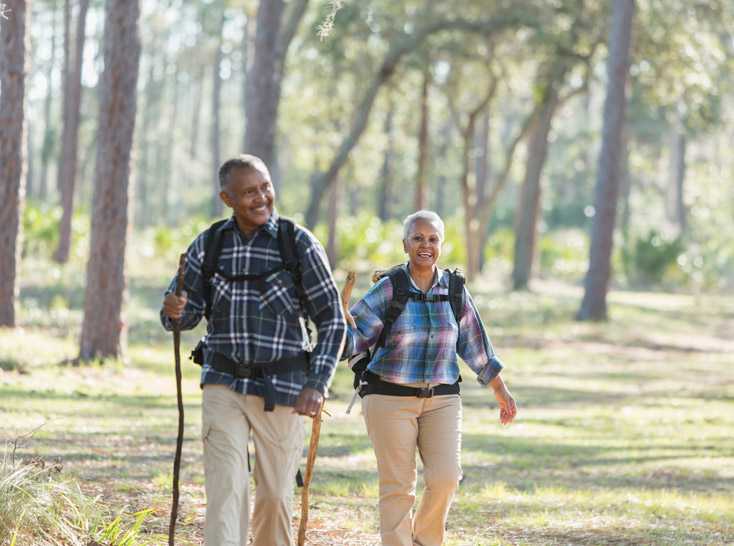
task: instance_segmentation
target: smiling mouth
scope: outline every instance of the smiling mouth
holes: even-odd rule
[[[432,253],[418,253],[418,257],[426,259],[432,259],[433,256]]]

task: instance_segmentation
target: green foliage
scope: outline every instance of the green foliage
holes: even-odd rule
[[[622,258],[627,261],[626,268],[630,273],[632,282],[645,285],[661,283],[668,274],[672,274],[678,267],[678,259],[684,249],[684,244],[681,238],[668,238],[656,230],[651,229],[647,234],[637,238]]]
[[[558,230],[546,233],[541,236],[539,242],[540,274],[568,280],[574,280],[580,278],[585,272],[588,261],[588,237],[581,229]]]
[[[22,256],[39,255],[50,256],[58,243],[58,225],[60,221],[62,212],[60,206],[44,206],[31,201],[24,206],[22,222],[23,238]]]
[[[123,518],[120,514],[99,533],[98,537],[105,545],[112,546],[133,546],[137,544],[139,535],[143,524],[147,518],[152,513],[152,509],[144,509],[133,514],[134,520],[131,526],[126,530],[123,524]]]
[[[58,245],[59,237],[59,226],[63,210],[57,205],[51,206],[30,201],[24,206],[22,219],[23,237],[22,256],[37,256],[50,257]],[[82,209],[77,209],[74,213],[72,219],[71,244],[71,256],[78,258],[85,256],[89,245],[90,218],[88,212]]]

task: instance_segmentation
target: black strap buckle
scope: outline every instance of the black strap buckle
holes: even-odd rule
[[[435,388],[432,387],[428,388],[421,388],[417,389],[417,394],[415,395],[419,398],[432,398],[432,397],[434,393],[434,389]]]
[[[242,363],[237,363],[234,370],[234,374],[237,378],[242,379],[249,379],[253,374],[253,369],[250,365]]]

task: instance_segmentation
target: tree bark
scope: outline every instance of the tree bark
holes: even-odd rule
[[[219,198],[220,186],[218,178],[218,173],[221,162],[221,103],[222,81],[220,73],[221,65],[223,57],[222,47],[223,43],[223,34],[225,18],[225,9],[223,5],[219,22],[217,42],[213,67],[211,112],[212,118],[210,141],[212,163],[213,181],[211,200],[211,216],[218,217],[222,214],[223,208],[223,204]]]
[[[383,155],[383,162],[380,170],[379,183],[377,195],[377,215],[381,221],[386,222],[390,217],[390,207],[393,171],[394,149],[394,124],[395,106],[393,101],[391,101],[384,122],[384,133],[386,141],[385,148]]]
[[[420,122],[418,140],[418,159],[416,179],[416,190],[414,204],[415,210],[421,210],[426,208],[427,192],[427,173],[428,163],[430,155],[429,150],[429,92],[431,75],[428,65],[424,69],[420,100]]]
[[[148,59],[149,64],[145,82],[144,99],[139,136],[136,140],[136,144],[138,152],[138,163],[135,172],[134,199],[130,212],[134,224],[140,227],[146,226],[149,222],[150,216],[149,203],[150,199],[148,183],[151,151],[157,139],[153,132],[152,125],[157,117],[153,114],[159,99],[160,82],[156,72],[156,60],[154,56],[158,45],[153,41],[151,49],[151,54]]]
[[[677,227],[679,236],[685,233],[687,225],[687,212],[684,199],[684,191],[687,165],[686,161],[687,139],[685,132],[681,127],[676,127],[673,134],[671,146],[672,150],[671,154],[672,158],[671,208],[672,213],[671,216]]]
[[[247,104],[248,74],[252,63],[251,55],[252,49],[251,45],[252,37],[252,17],[246,13],[242,31],[243,33],[241,47],[241,68],[242,78],[241,99],[243,120],[247,118]],[[242,134],[242,149],[247,151],[246,128],[245,122],[245,129]]]
[[[201,114],[204,92],[204,81],[206,73],[206,65],[202,64],[199,68],[198,74],[194,81],[193,97],[189,154],[192,159],[196,159],[198,155],[199,134],[201,122]]]
[[[339,212],[340,188],[341,187],[338,179],[331,189],[329,197],[328,216],[328,234],[326,251],[332,270],[336,267],[338,260],[337,233],[337,225]]]
[[[484,112],[482,116],[475,135],[475,141],[474,145],[477,152],[475,162],[476,195],[478,203],[483,203],[486,198],[491,172],[490,128],[490,112],[488,107]],[[478,257],[478,267],[479,271],[483,270],[485,262],[485,256],[484,249],[488,240],[489,234],[489,229],[479,232]]]
[[[542,105],[530,131],[527,151],[526,170],[519,198],[519,202],[515,218],[515,230],[514,253],[512,281],[514,291],[527,289],[531,273],[537,238],[537,225],[540,213],[541,193],[541,177],[547,155],[549,134],[552,127],[552,119],[558,104],[558,93],[557,86],[560,82],[548,83],[552,88],[548,90]]]
[[[86,18],[90,0],[80,0],[77,22],[73,60],[65,61],[65,66],[71,69],[65,73],[61,162],[58,171],[58,187],[60,192],[62,209],[62,216],[59,227],[59,240],[57,248],[54,254],[54,260],[60,263],[68,262],[71,245],[71,228],[73,213],[75,186],[77,173],[80,114],[82,89],[81,80],[86,29]],[[71,48],[65,46],[65,52],[69,55]],[[66,9],[70,10],[67,0]],[[66,13],[65,18],[70,14]]]
[[[51,115],[54,92],[53,81],[53,75],[55,70],[57,43],[57,11],[55,3],[51,5],[52,14],[50,44],[50,56],[49,65],[47,73],[48,79],[46,96],[44,102],[44,130],[41,147],[41,159],[38,188],[35,192],[36,196],[40,202],[45,202],[48,194],[48,180],[49,164],[55,152],[56,130]]]
[[[585,280],[585,293],[577,316],[577,320],[605,320],[607,316],[607,293],[611,270],[611,260],[619,183],[619,177],[622,142],[622,131],[626,107],[626,84],[630,63],[630,46],[632,22],[635,5],[634,0],[615,0],[613,5],[612,22],[609,38],[609,52],[607,68],[607,94],[604,107],[603,140],[599,158],[598,172],[595,191],[595,214],[592,229],[588,271]]]
[[[172,85],[172,91],[170,117],[167,129],[168,136],[165,151],[165,158],[163,163],[165,167],[162,178],[161,198],[162,212],[162,218],[167,223],[173,220],[170,205],[171,198],[170,191],[174,177],[177,171],[175,161],[176,136],[179,104],[179,75],[180,71],[179,62],[175,63]]]
[[[24,102],[25,82],[28,58],[27,53],[29,36],[26,30],[29,25],[30,7],[25,0],[8,0],[4,5],[12,15],[10,19],[0,18],[0,91],[2,95],[0,102],[0,193],[0,225],[4,227],[0,232],[0,261],[3,265],[0,277],[0,326],[11,327],[16,326],[15,301],[18,293],[17,272],[20,258],[21,240],[21,218],[24,199],[25,165],[23,154],[25,113]]]
[[[125,343],[126,329],[122,314],[125,285],[124,271],[126,243],[128,231],[128,199],[130,168],[130,160],[136,113],[136,89],[141,48],[138,30],[139,8],[138,0],[107,0],[104,36],[104,69],[100,82],[100,104],[90,248],[85,295],[84,314],[80,344],[80,360],[121,356]]]
[[[260,157],[272,171],[277,171],[274,164],[276,157],[275,151],[278,109],[281,95],[281,88],[287,52],[307,7],[309,0],[294,0],[291,4],[287,20],[282,26],[285,13],[285,4],[283,0],[261,0],[257,12],[255,43],[251,68],[247,75],[245,151]],[[277,187],[279,180],[273,180]]]
[[[483,34],[488,36],[508,28],[524,26],[534,26],[538,23],[528,14],[519,10],[509,10],[507,14],[500,13],[488,20],[474,20],[454,19],[435,21],[417,26],[412,33],[399,36],[393,40],[380,65],[366,89],[354,113],[349,131],[344,137],[335,155],[326,171],[313,174],[311,180],[311,194],[305,216],[306,227],[312,228],[318,220],[321,199],[347,160],[349,155],[358,142],[365,129],[376,98],[383,85],[390,80],[402,58],[419,47],[427,37],[437,33],[453,30]]]

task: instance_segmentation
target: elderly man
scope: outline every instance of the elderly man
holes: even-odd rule
[[[233,212],[233,217],[216,223],[196,237],[188,249],[182,297],[175,297],[176,279],[172,281],[164,298],[161,319],[166,330],[178,319],[181,329],[192,329],[205,315],[208,331],[194,351],[194,360],[202,366],[202,429],[207,503],[205,533],[207,546],[243,546],[248,544],[249,513],[247,444],[252,434],[256,455],[254,475],[257,486],[252,517],[253,543],[259,546],[291,545],[291,493],[304,438],[300,415],[316,416],[332,377],[346,328],[337,290],[323,248],[311,233],[277,214],[274,207],[275,196],[268,169],[258,157],[243,155],[225,162],[219,170],[220,198]],[[307,326],[309,317],[318,329],[318,343],[312,347]]]

